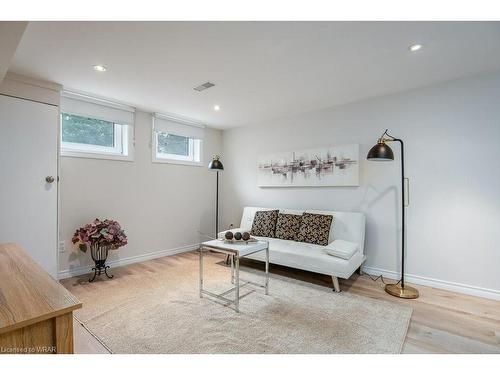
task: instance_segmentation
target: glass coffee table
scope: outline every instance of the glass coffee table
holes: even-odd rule
[[[264,288],[266,296],[268,295],[269,285],[269,243],[265,241],[231,242],[226,242],[223,240],[212,240],[200,243],[199,254],[199,294],[201,299],[205,295],[213,297],[222,300],[230,305],[234,305],[235,311],[239,313],[240,289],[240,282],[244,282],[244,285],[249,284]],[[231,283],[235,285],[234,287],[218,294],[207,290],[203,288],[204,275],[203,268],[203,255],[204,251],[212,251],[228,255],[230,259],[231,269]],[[241,279],[239,273],[239,267],[240,259],[246,256],[261,251],[266,251],[265,272],[265,284],[262,285],[248,280]],[[235,291],[235,299],[233,300],[226,297],[229,293]]]

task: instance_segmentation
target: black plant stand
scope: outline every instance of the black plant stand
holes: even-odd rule
[[[113,278],[113,275],[108,275],[107,271],[110,267],[105,264],[106,260],[108,256],[108,252],[110,248],[107,246],[91,245],[91,256],[95,263],[95,267],[92,268],[92,271],[94,271],[94,275],[89,279],[89,282],[93,282],[97,276],[101,276],[102,272],[109,278]]]

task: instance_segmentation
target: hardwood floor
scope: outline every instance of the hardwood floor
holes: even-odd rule
[[[413,314],[403,350],[403,353],[500,353],[500,302],[456,293],[423,286],[416,286],[420,293],[420,298],[413,300],[404,300],[393,297],[384,292],[383,285],[380,281],[374,282],[367,275],[360,276],[355,274],[348,280],[339,279],[342,291],[377,299],[410,306],[413,308]],[[74,325],[75,353],[108,353],[107,349],[83,327],[75,320]],[[270,269],[273,273],[321,285],[332,287],[330,277],[322,275],[275,265],[271,265]],[[172,257],[165,257],[150,261],[155,263],[154,272],[168,272],[169,267],[175,267]],[[148,261],[141,264],[133,264],[125,267],[128,273],[143,272],[143,268],[148,266]],[[197,260],[197,252],[190,252],[173,256],[177,261],[190,260]],[[262,269],[263,264],[249,260],[244,260],[241,265]],[[62,284],[71,285],[67,281]],[[127,288],[127,284],[119,287]]]

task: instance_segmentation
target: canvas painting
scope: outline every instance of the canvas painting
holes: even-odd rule
[[[359,144],[352,144],[348,145],[312,149],[308,149],[282,153],[266,155],[259,158],[258,163],[258,185],[261,187],[291,187],[320,186],[359,186]]]

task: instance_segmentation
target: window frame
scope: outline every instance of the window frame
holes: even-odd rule
[[[161,132],[153,128],[152,131],[152,141],[151,145],[152,153],[152,163],[162,163],[183,165],[194,166],[203,166],[203,140],[172,133]],[[190,156],[179,155],[173,154],[162,154],[166,156],[159,156],[157,151],[158,149],[158,133],[166,134],[170,134],[183,137],[188,138],[189,142],[189,152]],[[197,153],[199,153],[199,161],[191,160],[194,159]],[[200,144],[197,151],[196,149],[196,143]]]
[[[126,161],[134,161],[134,126],[127,124],[121,124],[95,116],[71,112],[66,112],[60,111],[60,135],[59,139],[60,149],[60,156],[67,157],[74,157],[100,159]],[[63,142],[62,137],[63,115],[65,114],[84,117],[104,121],[112,122],[114,125],[114,141],[115,145],[111,148],[106,146],[95,145],[73,142]]]

